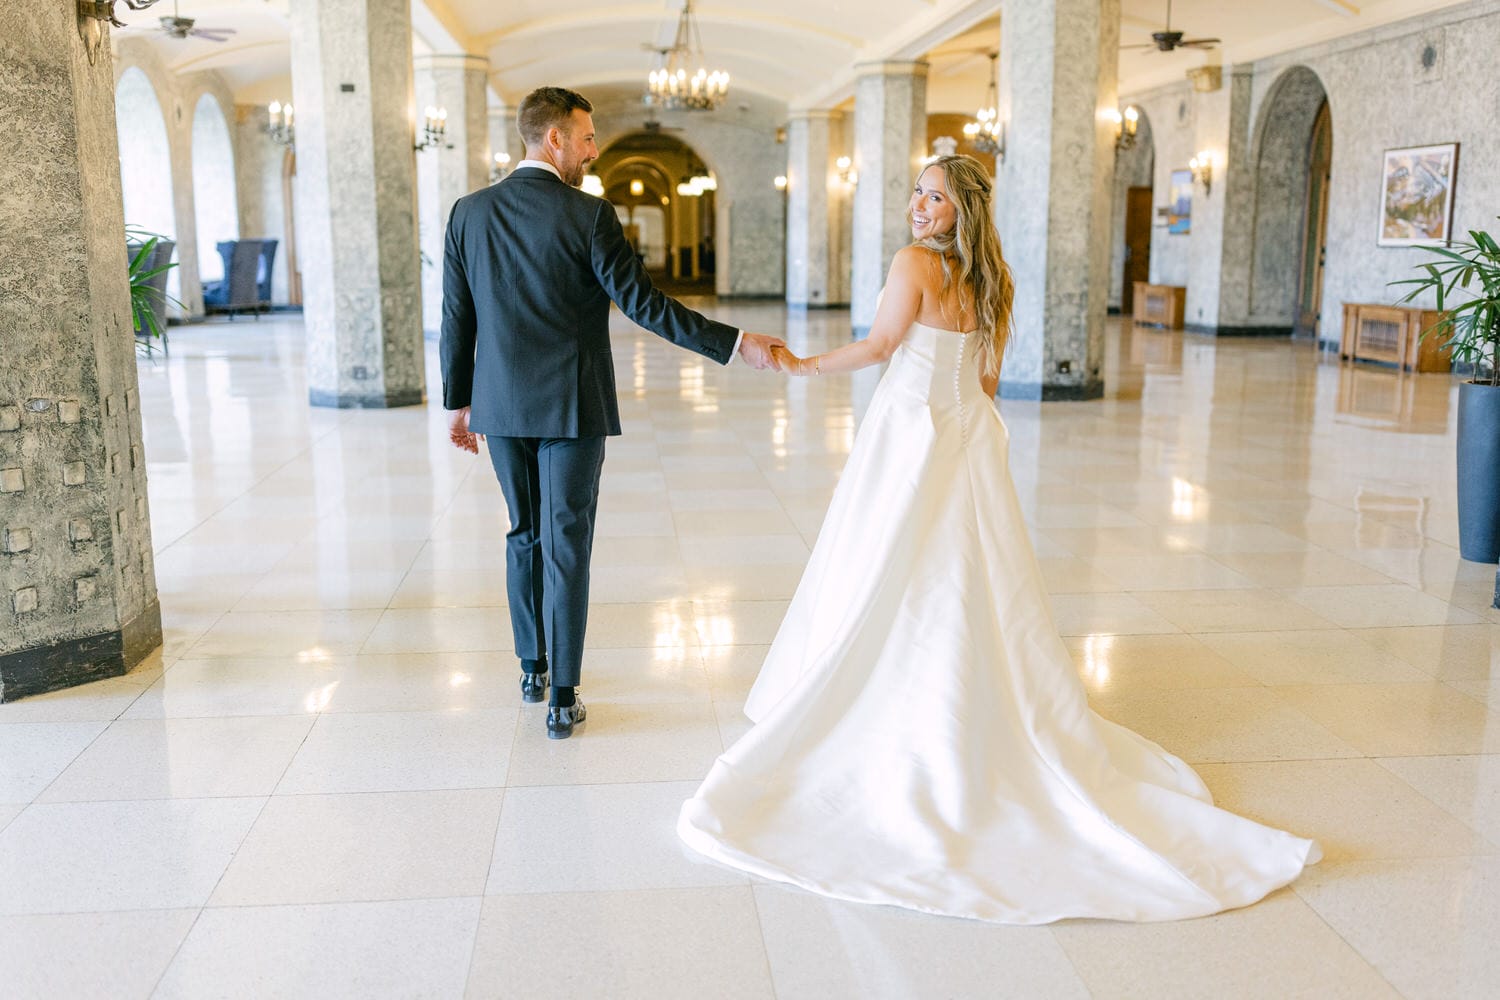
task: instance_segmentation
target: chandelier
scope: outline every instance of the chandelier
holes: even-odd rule
[[[729,76],[727,72],[707,69],[697,24],[692,15],[693,0],[684,0],[672,48],[659,50],[659,65],[649,73],[645,97],[646,103],[668,110],[712,111],[718,108],[728,96]]]
[[[998,52],[990,52],[989,57],[991,64],[990,79],[987,87],[984,106],[977,110],[974,119],[964,125],[964,134],[977,152],[1000,157],[1004,156],[1004,127],[998,116],[998,97],[997,70]]]

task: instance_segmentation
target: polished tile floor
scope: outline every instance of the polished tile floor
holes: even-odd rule
[[[1181,924],[1005,928],[831,902],[694,861],[674,840],[674,813],[717,754],[746,728],[739,709],[805,561],[877,374],[798,381],[708,363],[619,325],[616,352],[626,434],[608,444],[585,683],[592,718],[578,739],[547,742],[541,708],[519,704],[501,580],[504,510],[488,465],[444,444],[437,408],[355,413],[307,407],[298,320],[240,321],[173,330],[172,356],[141,366],[156,562],[167,637],[164,650],[127,677],[0,707],[0,992],[12,997],[848,997],[1441,998],[1495,996],[1500,981],[1500,613],[1490,609],[1495,570],[1459,560],[1452,495],[1455,387],[1451,379],[1337,365],[1302,343],[1210,340],[1111,326],[1105,400],[1081,404],[1003,403],[1013,442],[1013,467],[1061,626],[1098,708],[1192,762],[1225,806],[1321,840],[1328,858],[1292,887],[1249,909]],[[848,315],[706,302],[717,315],[816,349],[842,338]]]

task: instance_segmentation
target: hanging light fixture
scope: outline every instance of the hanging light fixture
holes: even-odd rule
[[[729,78],[728,72],[707,69],[699,30],[693,15],[693,0],[684,0],[673,44],[669,49],[659,50],[659,64],[648,76],[645,99],[647,103],[666,110],[710,111],[719,108],[727,97]]]
[[[975,119],[965,124],[964,134],[976,151],[1003,159],[1005,142],[1004,125],[998,119],[998,93],[997,72],[998,52],[992,51],[989,55],[991,66],[990,77],[986,92],[984,105],[976,111]]]

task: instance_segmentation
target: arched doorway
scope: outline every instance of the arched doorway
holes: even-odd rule
[[[1133,293],[1135,281],[1150,281],[1150,265],[1153,213],[1153,189],[1155,158],[1154,138],[1149,120],[1143,111],[1137,108],[1138,118],[1134,142],[1117,153],[1115,166],[1113,214],[1113,253],[1111,301],[1117,303],[1122,314],[1130,316],[1134,305]]]
[[[123,72],[116,86],[115,100],[119,145],[124,218],[127,225],[165,236],[175,243],[177,239],[177,223],[174,205],[171,159],[165,120],[157,94],[145,72],[133,66]],[[180,298],[180,281],[177,268],[167,272],[167,292],[174,299]],[[169,315],[180,316],[182,311],[174,305],[168,305]]]
[[[227,124],[218,102],[211,94],[204,93],[194,109],[192,136],[192,173],[200,274],[204,282],[224,278],[222,260],[216,249],[217,242],[237,239],[239,235],[233,149]]]
[[[1253,325],[1283,327],[1301,335],[1315,335],[1323,305],[1321,292],[1333,142],[1333,129],[1327,93],[1316,73],[1304,66],[1288,68],[1273,86],[1260,111],[1255,150],[1255,207],[1250,282],[1250,320]]]
[[[696,151],[674,136],[657,130],[628,134],[606,147],[592,168],[604,186],[604,194],[616,207],[633,244],[657,281],[670,283],[675,291],[713,294],[715,282],[715,242],[717,219],[717,178]]]

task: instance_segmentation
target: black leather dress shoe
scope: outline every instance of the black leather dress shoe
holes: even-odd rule
[[[584,722],[586,718],[586,708],[581,700],[577,700],[574,705],[566,707],[549,706],[546,724],[548,739],[565,739],[571,736],[575,726]]]
[[[548,682],[545,660],[522,660],[522,672],[520,678],[520,683],[523,701],[529,703],[541,702],[545,696]],[[528,672],[527,667],[538,667],[542,669]]]

